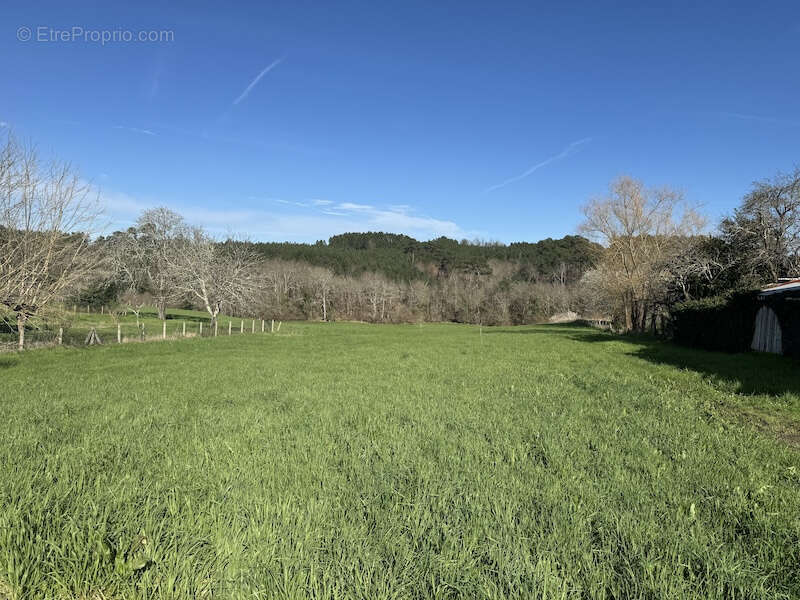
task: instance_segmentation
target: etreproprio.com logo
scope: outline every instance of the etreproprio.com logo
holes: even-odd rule
[[[16,36],[20,42],[58,43],[72,43],[77,42],[94,43],[102,45],[116,43],[166,43],[174,41],[174,30],[134,30],[121,28],[111,29],[90,29],[79,26],[74,26],[66,29],[47,26],[38,26],[34,28],[22,26],[17,29]]]

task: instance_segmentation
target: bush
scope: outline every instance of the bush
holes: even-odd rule
[[[759,307],[756,291],[739,292],[680,303],[672,310],[672,332],[674,341],[680,344],[700,348],[730,352],[743,352],[749,350],[751,345],[756,313]]]
[[[102,306],[107,306],[115,303],[122,290],[116,282],[109,282],[101,279],[97,279],[89,282],[86,286],[67,299],[66,304],[67,306],[75,304],[84,308],[88,305],[97,311]]]

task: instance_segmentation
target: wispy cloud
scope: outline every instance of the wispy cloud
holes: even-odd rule
[[[274,199],[274,201],[280,204],[296,206],[306,208],[313,206],[309,203],[289,200],[281,199]]]
[[[109,223],[106,233],[131,226],[143,210],[165,204],[180,213],[191,223],[203,226],[215,235],[223,236],[236,232],[255,240],[311,242],[345,232],[383,231],[407,234],[418,239],[431,239],[442,235],[458,239],[482,235],[482,232],[466,231],[454,222],[418,214],[410,207],[383,207],[358,203],[311,200],[303,202],[271,198],[273,208],[265,207],[234,209],[214,209],[191,205],[181,205],[155,198],[137,198],[127,194],[104,189],[99,193],[106,210]],[[266,200],[251,196],[250,200]]]
[[[333,216],[344,217],[357,225],[348,231],[383,231],[399,233],[405,233],[414,237],[425,239],[442,236],[457,238],[469,237],[475,232],[467,232],[454,222],[415,214],[409,206],[396,206],[384,207],[346,202],[341,202],[327,206],[323,209],[324,213]]]
[[[365,205],[347,202],[336,204],[337,208],[345,210],[356,211],[370,211],[375,208],[369,205]]]
[[[800,126],[800,121],[796,120],[790,120],[765,116],[730,112],[721,112],[720,115],[724,117],[740,120],[751,121],[774,124],[792,126]]]
[[[286,206],[294,206],[306,209],[306,213],[314,213],[343,218],[330,221],[330,225],[336,232],[377,230],[407,234],[425,239],[433,237],[445,236],[460,238],[474,236],[476,232],[467,232],[452,221],[442,220],[416,214],[410,205],[392,205],[385,207],[349,202],[338,202],[322,199],[315,199],[308,201],[298,201],[282,199],[270,199],[274,202]]]
[[[563,150],[559,153],[548,158],[532,166],[522,173],[485,189],[485,193],[496,190],[523,179],[531,175],[540,169],[554,162],[561,160],[578,151],[580,147],[592,141],[591,136],[571,143]]]
[[[115,125],[114,128],[115,129],[123,130],[135,133],[151,136],[156,136],[157,134],[152,130],[126,126],[120,125]]]
[[[252,90],[266,74],[280,64],[285,59],[279,58],[268,65],[257,75],[237,98],[233,101],[233,105],[237,105],[246,98]]]
[[[4,121],[0,121],[0,128],[5,128],[9,126],[8,122]]]

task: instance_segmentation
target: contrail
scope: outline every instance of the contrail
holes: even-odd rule
[[[115,125],[114,128],[147,135],[152,136],[158,135],[152,130],[126,126],[120,125]]]
[[[274,61],[264,68],[253,80],[238,97],[234,100],[233,105],[236,105],[246,98],[249,94],[252,89],[258,84],[262,77],[278,65],[283,61],[283,58],[279,58]]]
[[[483,192],[487,193],[490,192],[525,178],[529,176],[538,170],[556,161],[563,159],[576,151],[579,147],[592,141],[591,136],[571,143],[560,153],[532,166],[524,172],[516,176],[510,178],[502,182],[489,187]]]
[[[748,114],[729,112],[721,112],[720,115],[726,117],[744,120],[791,126],[799,126],[800,122],[792,120]]]

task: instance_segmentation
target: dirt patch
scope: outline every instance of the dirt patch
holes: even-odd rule
[[[752,427],[765,434],[769,435],[794,448],[800,449],[800,421],[792,420],[752,407],[742,408],[736,408],[728,406],[720,406],[721,412],[726,416],[739,423]]]

